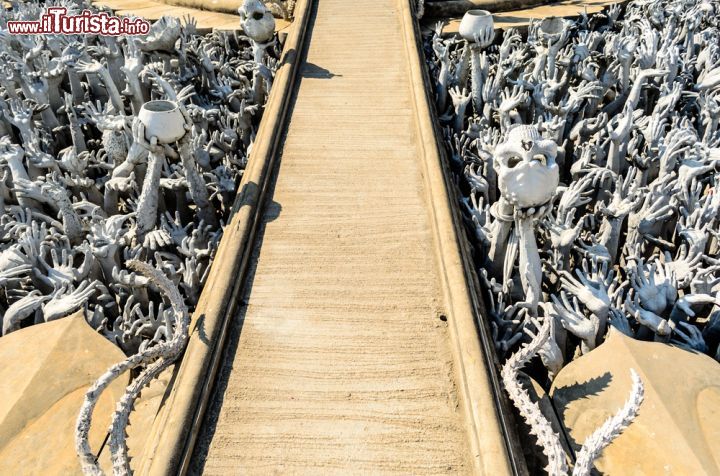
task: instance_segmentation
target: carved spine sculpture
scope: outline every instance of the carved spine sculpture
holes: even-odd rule
[[[551,319],[547,318],[543,323],[531,342],[521,348],[506,361],[501,372],[502,380],[511,399],[524,419],[530,427],[531,434],[535,435],[548,461],[545,471],[552,476],[564,476],[568,474],[568,458],[561,444],[559,435],[555,433],[537,403],[532,401],[528,393],[518,381],[518,373],[542,348],[547,342],[552,331]],[[644,398],[644,387],[637,373],[631,368],[632,388],[626,404],[586,439],[577,455],[575,464],[572,472],[572,476],[589,476],[593,468],[593,462],[600,454],[603,448],[609,445],[632,421],[636,417]]]
[[[143,370],[130,386],[118,405],[112,419],[110,437],[110,445],[112,456],[114,474],[126,475],[131,474],[125,441],[125,432],[134,402],[142,389],[168,365],[172,363],[182,352],[188,337],[189,314],[177,287],[159,270],[141,261],[129,260],[128,266],[146,276],[150,284],[159,288],[168,298],[173,314],[174,329],[170,333],[171,339],[157,344],[129,357],[124,361],[113,366],[97,380],[87,393],[76,423],[76,450],[80,458],[82,469],[85,474],[103,474],[97,462],[97,456],[92,453],[88,440],[93,410],[102,392],[117,378],[124,373],[144,365]]]

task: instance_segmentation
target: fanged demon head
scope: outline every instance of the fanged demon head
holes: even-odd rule
[[[510,129],[504,142],[496,148],[494,166],[498,176],[498,185],[503,198],[509,203],[520,208],[536,207],[547,203],[554,194],[559,182],[559,169],[555,160],[557,153],[557,144],[552,140],[542,138],[536,126],[529,125],[519,125]]]

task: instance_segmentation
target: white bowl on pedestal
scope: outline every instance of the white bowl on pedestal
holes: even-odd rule
[[[155,136],[160,144],[170,144],[175,142],[184,136],[186,132],[185,127],[185,118],[179,108],[178,104],[174,102],[165,100],[155,100],[144,103],[138,115],[139,119],[145,127],[145,135],[148,141]]]
[[[481,37],[487,28],[494,29],[494,21],[491,13],[485,10],[468,10],[462,18],[459,28],[459,33],[463,38],[469,42],[474,42],[476,37]],[[489,46],[489,44],[481,44],[480,46],[485,47]],[[491,37],[490,42],[493,41]]]

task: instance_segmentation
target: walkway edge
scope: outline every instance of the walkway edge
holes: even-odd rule
[[[277,149],[285,128],[286,117],[304,45],[309,18],[311,0],[298,0],[295,9],[295,18],[285,43],[282,57],[254,144],[234,202],[230,221],[226,228],[196,310],[192,315],[189,343],[173,378],[173,383],[166,393],[163,405],[154,422],[136,474],[147,475],[183,475],[187,473],[199,429],[203,419],[219,366],[230,322],[235,316],[237,300],[252,249],[257,224],[261,215],[262,203],[277,154]]]
[[[418,138],[422,152],[423,170],[429,198],[429,210],[444,294],[446,298],[449,327],[457,381],[472,455],[474,474],[498,476],[512,474],[512,465],[509,459],[504,437],[499,421],[499,411],[496,405],[489,370],[490,357],[484,353],[479,340],[468,283],[464,270],[453,213],[447,179],[448,172],[441,161],[437,139],[433,125],[431,109],[423,72],[421,37],[418,30],[410,0],[397,0],[401,10],[401,20],[408,54],[410,82],[418,126]]]

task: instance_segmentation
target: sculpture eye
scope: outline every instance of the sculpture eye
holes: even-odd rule
[[[533,160],[540,162],[543,165],[547,165],[547,160],[546,156],[542,154],[538,154],[533,157]]]
[[[513,168],[522,162],[521,158],[517,156],[513,156],[508,159],[507,164],[508,168]]]
[[[263,19],[264,15],[264,13],[262,12],[255,12],[253,15],[253,19],[258,20],[259,20]]]

